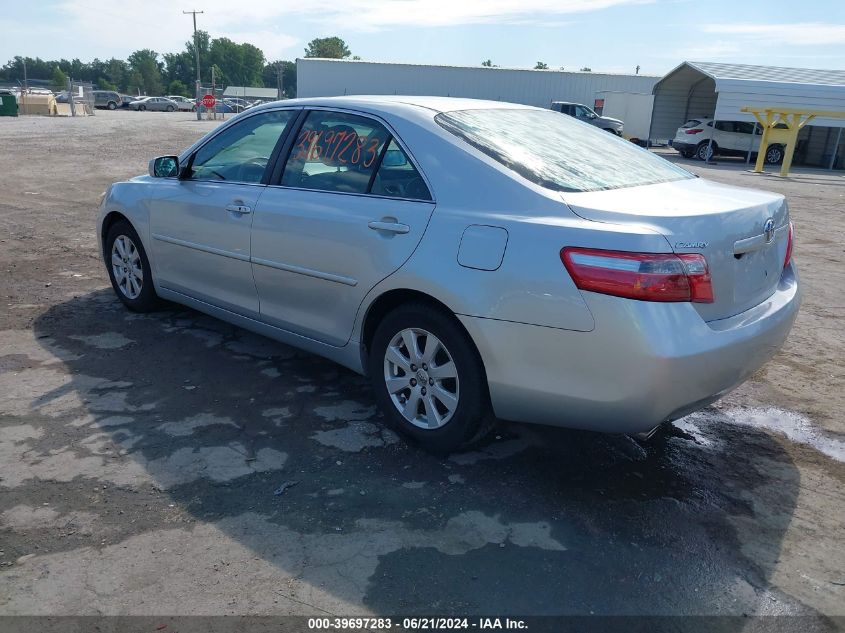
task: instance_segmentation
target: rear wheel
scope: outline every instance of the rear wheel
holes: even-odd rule
[[[130,223],[125,220],[119,220],[112,225],[107,234],[104,246],[104,255],[112,286],[119,299],[131,310],[137,312],[149,312],[155,310],[160,302],[153,286],[150,265],[139,236]]]
[[[146,110],[146,106],[144,105],[139,105],[138,108],[139,111],[144,111]]]
[[[453,317],[425,303],[413,303],[398,308],[388,314],[378,326],[372,341],[369,362],[369,372],[376,399],[388,423],[398,431],[414,440],[427,450],[438,453],[447,453],[467,446],[482,438],[492,428],[493,420],[483,366],[473,345]]]
[[[712,148],[710,141],[706,142],[703,142],[698,145],[695,151],[695,157],[705,162],[711,160],[716,153],[717,147],[716,143],[712,143]]]
[[[169,105],[166,107],[166,111],[168,112],[172,112],[175,110],[174,106]]]
[[[783,146],[777,145],[772,145],[767,148],[764,159],[766,164],[776,164],[780,163],[783,159],[785,154]]]
[[[107,106],[109,110],[114,110],[117,108],[117,104],[115,102],[111,101],[109,101]]]

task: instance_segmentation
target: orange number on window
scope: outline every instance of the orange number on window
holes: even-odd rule
[[[367,157],[364,162],[363,165],[364,168],[370,168],[375,161],[377,157],[377,149],[380,143],[379,139],[372,139],[366,151]]]

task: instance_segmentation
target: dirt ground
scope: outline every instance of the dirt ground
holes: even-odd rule
[[[664,153],[703,177],[787,194],[796,230],[795,256],[806,294],[800,315],[785,348],[757,376],[716,405],[682,420],[645,450],[629,438],[500,423],[487,446],[442,460],[418,451],[381,427],[366,381],[335,365],[176,306],[154,315],[130,315],[113,296],[96,244],[94,225],[99,196],[111,182],[145,171],[149,157],[177,152],[214,126],[187,113],[98,112],[94,118],[0,118],[0,615],[430,614],[812,615],[818,631],[842,627],[845,614],[845,380],[845,175],[799,168],[791,178],[750,174],[739,160],[708,166]],[[739,617],[725,622],[728,630],[745,630]]]

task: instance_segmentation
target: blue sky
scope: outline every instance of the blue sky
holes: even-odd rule
[[[120,0],[0,0],[0,65],[15,55],[91,59],[124,58],[135,49],[150,48],[162,52],[181,50],[192,29],[191,18],[181,10],[203,9],[197,24],[214,36],[256,43],[270,59],[295,59],[310,39],[330,35],[343,36],[353,52],[366,60],[463,65],[477,65],[487,58],[504,67],[531,67],[539,59],[553,68],[579,69],[586,65],[595,71],[632,72],[637,64],[645,74],[663,74],[684,60],[719,61],[815,68],[845,69],[845,0],[810,0],[799,5],[783,1],[601,0],[306,0],[196,0],[143,0],[136,2]]]

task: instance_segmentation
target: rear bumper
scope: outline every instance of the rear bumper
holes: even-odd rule
[[[608,432],[641,433],[667,420],[676,419],[703,407],[742,383],[774,355],[786,339],[798,311],[800,300],[799,283],[791,265],[785,272],[775,293],[764,302],[734,317],[706,324],[690,304],[641,302],[590,293],[583,293],[597,323],[593,332],[577,332],[466,316],[459,317],[478,346],[486,370],[494,412],[499,418]]]
[[[680,152],[687,151],[692,151],[698,146],[695,144],[678,141],[674,139],[671,142],[671,146],[675,149]]]

